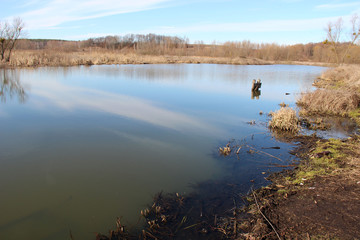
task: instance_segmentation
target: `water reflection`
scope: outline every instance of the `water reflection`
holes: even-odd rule
[[[111,93],[99,90],[88,88],[76,87],[57,82],[46,80],[37,80],[38,87],[32,90],[33,95],[41,98],[41,101],[33,102],[43,108],[44,103],[50,105],[52,104],[66,111],[87,110],[103,112],[136,120],[145,122],[149,124],[180,131],[189,130],[194,130],[204,132],[209,132],[213,134],[221,134],[221,131],[215,127],[193,116],[171,110],[158,106],[155,102],[140,98],[117,93]]]
[[[252,91],[251,92],[251,99],[255,99],[255,97],[258,101],[259,99],[261,94],[261,90],[254,90]]]
[[[24,103],[28,97],[26,93],[25,89],[20,80],[18,72],[15,70],[10,70],[0,69],[0,96],[1,102],[5,103],[8,99],[11,99],[16,96],[18,98],[19,102]]]
[[[27,239],[28,235],[35,239],[67,239],[70,227],[76,239],[91,239],[93,231],[106,232],[111,228],[115,218],[120,215],[130,222],[137,222],[140,210],[148,204],[153,194],[161,190],[180,193],[190,191],[189,184],[235,176],[247,187],[250,180],[262,175],[263,167],[269,160],[266,156],[254,165],[245,152],[232,162],[217,159],[212,153],[228,139],[243,139],[248,136],[267,131],[265,124],[248,125],[248,121],[265,122],[266,115],[258,115],[260,111],[267,112],[278,108],[278,103],[285,101],[291,104],[292,95],[286,96],[284,92],[298,92],[302,85],[311,86],[311,81],[324,69],[298,66],[238,66],[216,65],[141,65],[22,69],[1,72],[1,81],[7,100],[17,92],[23,93],[26,104],[13,103],[4,105],[0,110],[0,136],[0,187],[2,195],[0,210],[0,239]],[[264,83],[262,94],[256,101],[251,101],[251,82],[252,78],[262,78]],[[259,149],[263,146],[274,146],[271,137],[255,136],[251,145]],[[281,151],[286,154],[286,146],[281,146]],[[15,86],[20,86],[21,90],[14,91]],[[31,92],[26,90],[25,86],[31,86]]]

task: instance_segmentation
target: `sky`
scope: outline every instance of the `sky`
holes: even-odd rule
[[[224,43],[228,41],[238,41],[249,40],[255,43],[264,43],[291,44],[317,42],[323,41],[326,37],[325,28],[329,22],[335,22],[340,16],[344,21],[344,26],[350,26],[350,17],[357,13],[360,17],[360,1],[347,0],[212,0],[0,0],[0,21],[11,21],[15,17],[20,17],[25,23],[26,38],[39,39],[84,40],[90,38],[112,35],[141,34],[151,33],[171,36],[186,37],[192,43],[202,41],[206,43]]]

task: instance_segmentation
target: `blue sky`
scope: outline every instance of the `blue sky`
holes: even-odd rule
[[[19,16],[25,23],[28,38],[64,39],[69,40],[81,40],[108,35],[143,34],[151,33],[189,38],[190,42],[202,41],[206,43],[249,40],[258,43],[267,43],[290,44],[314,42],[319,42],[325,40],[325,33],[324,29],[329,21],[334,21],[342,17],[345,24],[349,25],[350,17],[356,13],[360,16],[360,1],[345,0],[220,0],[107,0],[0,0],[0,21],[8,20]]]

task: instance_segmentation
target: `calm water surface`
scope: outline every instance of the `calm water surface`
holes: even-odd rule
[[[94,239],[94,232],[106,232],[114,227],[116,216],[123,216],[124,222],[135,223],[138,219],[139,211],[149,204],[154,194],[160,191],[185,193],[192,191],[191,184],[211,180],[223,179],[229,176],[237,176],[239,182],[248,183],[250,179],[262,179],[261,173],[273,160],[264,157],[260,162],[244,160],[238,168],[229,167],[216,153],[216,149],[231,139],[241,139],[256,134],[249,140],[253,146],[281,146],[282,158],[288,158],[287,150],[292,146],[276,142],[266,130],[266,115],[259,115],[260,111],[266,113],[279,108],[278,103],[285,102],[293,105],[298,93],[311,87],[311,82],[325,69],[320,67],[279,65],[269,66],[199,65],[138,65],[24,69],[18,70],[0,70],[1,99],[0,108],[0,239],[69,239],[70,229],[75,239]],[[251,80],[261,78],[263,83],[260,96],[251,98]],[[246,123],[253,120],[257,121],[255,126]]]

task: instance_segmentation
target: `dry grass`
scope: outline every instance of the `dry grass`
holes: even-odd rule
[[[332,68],[324,72],[315,84],[317,86],[322,88],[333,89],[339,89],[343,88],[347,89],[351,89],[359,91],[360,89],[360,66],[358,65],[343,65],[345,66],[341,66],[334,68]]]
[[[315,85],[320,88],[313,92],[304,93],[296,103],[303,108],[300,113],[303,115],[320,114],[325,114],[347,116],[352,112],[359,108],[360,104],[360,66],[356,65],[347,65],[329,69],[328,71],[324,72]]]
[[[236,58],[214,57],[188,56],[152,55],[145,55],[130,53],[123,53],[120,51],[115,51],[100,49],[96,50],[90,51],[63,52],[48,50],[17,50],[12,57],[9,65],[13,67],[28,67],[51,66],[66,66],[89,65],[120,64],[154,64],[191,63],[227,64],[246,65],[259,65],[270,64],[269,62],[253,58]]]
[[[349,112],[353,111],[359,107],[360,101],[360,97],[358,93],[354,91],[348,91],[328,89],[317,89],[316,91],[303,94],[301,98],[297,102],[298,105],[302,107],[301,114],[307,115],[312,114],[322,114],[339,115],[346,116]]]
[[[286,132],[296,133],[300,130],[299,121],[299,120],[294,109],[287,107],[282,107],[282,108],[275,112],[270,113],[270,114],[272,118],[269,122],[269,125],[270,129],[275,130],[288,131]]]

